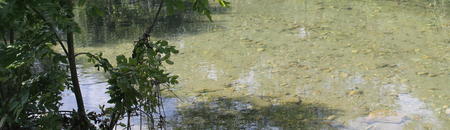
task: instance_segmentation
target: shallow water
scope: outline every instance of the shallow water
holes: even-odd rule
[[[450,114],[446,112],[450,103],[450,31],[449,2],[436,0],[435,5],[415,0],[409,1],[344,0],[340,1],[326,0],[305,1],[301,0],[232,0],[232,8],[214,15],[214,23],[197,22],[184,24],[177,28],[181,31],[174,37],[158,37],[168,40],[182,52],[174,57],[175,64],[167,67],[172,73],[180,75],[180,84],[175,87],[174,92],[181,98],[177,105],[171,123],[171,128],[224,129],[228,128],[241,129],[286,129],[293,128],[318,129],[450,129]],[[111,59],[118,54],[130,55],[132,43],[123,43],[102,46],[78,48],[83,51],[101,51]],[[81,80],[86,87],[90,81]],[[98,93],[103,90],[93,90]]]
[[[109,95],[105,93],[107,89],[108,84],[106,81],[105,77],[94,68],[89,68],[83,67],[80,65],[77,66],[78,71],[79,81],[80,81],[81,91],[83,95],[83,100],[85,104],[85,108],[89,111],[100,112],[100,110],[99,105],[103,105],[108,106],[107,102],[109,99]],[[60,109],[65,110],[69,110],[76,109],[77,107],[75,96],[70,90],[67,90],[61,94],[64,96],[62,100],[63,104]]]

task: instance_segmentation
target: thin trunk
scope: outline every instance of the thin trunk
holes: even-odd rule
[[[89,127],[89,122],[86,115],[85,110],[84,104],[80,87],[76,68],[75,56],[74,47],[74,37],[73,33],[70,28],[68,28],[66,34],[67,32],[67,37],[68,55],[67,55],[69,63],[69,67],[71,75],[72,84],[73,86],[72,91],[74,92],[77,104],[78,109],[79,123],[79,129],[83,130],[87,130]],[[73,9],[74,5],[73,0],[68,0],[68,3],[69,11],[73,11]],[[73,20],[73,15],[69,14],[68,17],[69,19]]]
[[[131,130],[130,117],[131,119],[131,111],[128,111],[127,114],[128,118],[127,116],[127,130]]]
[[[78,112],[80,120],[80,124],[81,124],[80,128],[82,129],[86,129],[88,124],[86,117],[85,109],[83,101],[81,92],[78,78],[77,73],[76,67],[74,50],[73,33],[69,31],[68,33],[67,31],[67,37],[68,53],[69,67],[71,75],[72,85],[73,83],[73,89],[72,91],[74,92],[78,108]]]
[[[11,46],[14,42],[14,30],[12,29],[10,29],[9,34],[10,37],[9,38]]]
[[[139,122],[140,126],[140,129],[138,130],[142,130],[143,125],[142,124],[142,112],[140,112],[139,116],[140,124]]]
[[[108,128],[106,129],[109,130],[113,130],[115,126],[116,121],[115,120],[117,112],[118,111],[114,111],[111,116],[111,120]]]
[[[113,130],[116,126],[117,123],[120,118],[121,117],[119,116],[124,114],[124,111],[120,110],[114,110],[114,112],[112,112],[110,123],[108,128],[106,129],[109,130]]]
[[[160,0],[159,6],[154,18],[151,26],[146,29],[146,30],[139,40],[140,41],[144,41],[148,40],[148,37],[149,39],[151,33],[153,30],[153,29],[156,25],[158,19],[158,15],[159,16],[163,6],[164,2],[164,0]]]

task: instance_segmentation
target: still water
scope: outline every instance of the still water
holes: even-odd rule
[[[218,11],[213,15],[214,23],[208,22],[204,19],[184,23],[176,27],[175,35],[154,37],[157,39],[166,39],[182,52],[174,57],[175,64],[166,68],[170,71],[180,76],[180,84],[174,86],[173,91],[179,98],[174,98],[173,93],[166,93],[169,121],[169,128],[174,129],[369,129],[377,130],[394,129],[429,129],[444,130],[450,128],[450,2],[443,0],[420,1],[360,0],[232,0],[231,8]],[[101,74],[88,67],[83,67],[80,71],[82,88],[87,108],[95,111],[98,105],[106,102],[108,96],[103,93],[107,85]],[[112,59],[119,54],[131,55],[132,42],[119,43],[82,47],[77,51],[103,52],[106,57]],[[66,106],[75,105],[73,97],[69,95],[64,99]]]

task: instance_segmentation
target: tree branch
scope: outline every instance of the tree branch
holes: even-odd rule
[[[151,26],[147,28],[143,35],[139,40],[139,41],[146,40],[147,40],[156,25],[157,21],[163,6],[164,2],[164,0],[160,0],[160,3],[158,9],[154,18]]]
[[[75,58],[76,57],[80,55],[93,55],[93,54],[86,52],[83,52],[75,54]]]

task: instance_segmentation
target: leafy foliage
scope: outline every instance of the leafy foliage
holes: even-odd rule
[[[61,104],[61,92],[66,89],[72,89],[72,84],[67,81],[71,78],[67,74],[67,52],[64,47],[61,34],[69,32],[81,32],[77,24],[72,18],[75,14],[71,11],[74,7],[71,1],[49,0],[0,0],[0,36],[16,34],[9,40],[14,42],[0,44],[0,100],[0,129],[18,129],[22,128],[31,129],[50,129],[75,128],[79,125],[77,111],[74,111],[67,115],[60,113],[59,108]],[[107,108],[101,107],[103,112],[99,114],[90,113],[89,117],[94,123],[98,123],[101,129],[111,129],[127,114],[140,112],[150,116],[154,124],[154,115],[163,121],[161,94],[160,96],[161,87],[176,84],[178,77],[166,72],[163,66],[167,64],[174,64],[170,59],[171,55],[179,53],[174,46],[170,46],[167,41],[151,41],[146,37],[135,44],[132,57],[126,57],[122,55],[117,56],[117,65],[113,66],[100,54],[95,55],[88,53],[82,53],[87,55],[95,66],[102,69],[110,75],[108,81],[109,85],[107,93],[112,97],[108,102],[115,106]],[[180,11],[185,9],[185,2],[191,3],[193,10],[205,15],[211,20],[208,0],[164,0],[166,9],[174,11]],[[101,9],[95,6],[90,6],[89,11],[99,15],[105,15]],[[58,53],[53,49],[59,45],[65,51],[66,55]],[[229,3],[222,0],[217,0],[222,6],[227,7]],[[81,6],[89,1],[77,0]]]
[[[90,62],[94,63],[99,70],[102,69],[110,75],[108,82],[110,85],[107,92],[111,98],[107,103],[116,104],[112,107],[108,108],[103,108],[103,112],[102,116],[107,115],[109,116],[108,122],[104,122],[100,125],[105,127],[112,126],[126,113],[130,113],[145,112],[149,115],[153,115],[155,113],[160,113],[160,111],[156,109],[161,103],[160,94],[161,86],[176,84],[178,76],[172,75],[164,70],[163,63],[172,64],[174,63],[170,60],[170,56],[178,53],[174,46],[169,46],[167,41],[157,41],[153,42],[140,42],[135,45],[133,52],[133,56],[128,58],[123,55],[116,56],[117,64],[115,67],[109,63],[107,59],[103,58],[101,53],[96,55],[88,53],[84,53],[89,57]]]
[[[61,129],[64,123],[63,118],[59,111],[61,96],[61,92],[72,85],[68,81],[66,64],[67,64],[66,56],[56,52],[53,49],[61,39],[57,31],[58,29],[63,30],[77,31],[76,23],[65,16],[74,15],[66,9],[68,5],[63,1],[53,0],[5,0],[0,3],[0,26],[5,30],[0,30],[0,35],[4,36],[8,33],[13,33],[16,37],[8,40],[13,41],[9,43],[5,42],[0,45],[0,61],[0,98],[0,128],[13,129],[25,128],[30,129],[36,128],[45,129]]]
[[[25,5],[6,4],[2,10],[2,16],[8,16],[14,14],[21,14],[26,17],[14,17],[7,20],[10,21],[18,21],[14,25],[17,34],[19,34],[14,44],[9,45],[3,44],[0,45],[0,54],[3,54],[0,58],[0,84],[1,88],[0,95],[0,115],[1,119],[0,123],[0,127],[12,128],[19,127],[49,127],[55,125],[44,125],[39,123],[45,123],[45,120],[57,120],[59,117],[57,113],[60,105],[59,100],[62,98],[58,95],[64,90],[67,83],[65,67],[61,64],[67,63],[65,57],[58,53],[56,53],[50,48],[56,44],[56,41],[53,39],[55,35],[45,23],[42,19],[36,18],[32,10],[13,11],[6,8],[16,8],[23,7],[28,10],[26,3]],[[49,113],[38,118],[35,117],[40,113]],[[1,22],[2,25],[7,25],[12,23]]]

